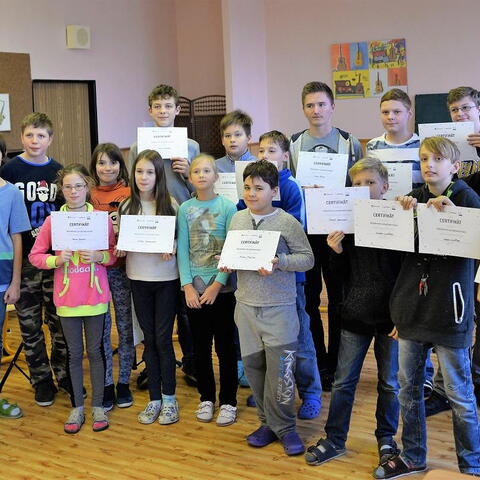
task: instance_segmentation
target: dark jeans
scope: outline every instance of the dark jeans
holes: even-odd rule
[[[140,326],[144,334],[144,358],[148,373],[148,384],[150,400],[161,400],[162,390],[165,395],[175,395],[176,382],[175,373],[176,366],[172,338],[173,328],[178,297],[180,288],[178,279],[161,282],[157,281],[149,282],[145,281],[131,280],[131,287],[135,310]]]
[[[234,318],[235,299],[233,293],[224,293],[218,295],[215,302],[211,305],[204,305],[199,309],[187,309],[191,330],[193,335],[195,364],[197,375],[197,384],[201,401],[209,401],[216,403],[216,390],[212,359],[212,342],[215,341],[215,350],[219,360],[220,384],[219,405],[228,404],[233,406],[237,404],[236,395],[238,383],[237,374],[237,360],[234,342],[235,329]]]
[[[365,358],[372,340],[374,338],[374,350],[378,372],[376,417],[377,423],[375,434],[379,444],[390,443],[397,431],[399,416],[399,406],[398,397],[399,387],[397,379],[398,367],[398,342],[385,334],[363,335],[342,329],[338,364],[333,385],[329,413],[325,429],[328,439],[334,443],[337,448],[344,448],[349,428],[356,387],[358,383]]]
[[[342,296],[342,281],[338,274],[329,269],[329,258],[331,250],[328,246],[326,240],[326,235],[307,235],[315,257],[314,268],[306,272],[305,294],[306,298],[306,311],[310,317],[310,326],[316,351],[318,367],[320,374],[334,374],[337,364],[341,328],[340,311]],[[325,345],[325,337],[319,309],[320,299],[322,288],[322,273],[325,282],[328,298],[328,351]]]

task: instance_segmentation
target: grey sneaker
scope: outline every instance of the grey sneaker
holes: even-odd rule
[[[162,425],[166,425],[174,423],[179,420],[179,409],[177,401],[173,402],[164,402],[161,408],[160,414],[158,418],[158,422]]]
[[[159,416],[162,405],[161,401],[150,401],[146,406],[144,410],[138,414],[138,419],[139,423],[144,424],[151,424],[155,422]]]
[[[232,424],[236,421],[237,415],[237,407],[227,404],[223,404],[225,405],[221,405],[216,421],[217,426],[228,426]]]
[[[205,422],[209,422],[213,419],[214,411],[214,404],[210,401],[202,401],[198,406],[196,413],[196,417],[198,421]]]

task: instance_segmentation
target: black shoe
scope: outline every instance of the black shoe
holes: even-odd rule
[[[104,387],[103,407],[106,413],[112,410],[114,406],[116,400],[115,397],[115,389],[113,384]]]
[[[384,443],[379,441],[378,447],[379,461],[379,465],[385,463],[392,458],[400,454],[400,451],[395,441],[392,439],[389,441]]]
[[[148,375],[147,370],[145,367],[139,375],[138,375],[136,383],[137,383],[137,388],[140,390],[147,390],[148,388]]]
[[[430,396],[425,402],[425,413],[426,417],[432,416],[445,411],[451,410],[451,406],[448,399],[434,390]]]
[[[474,394],[476,398],[477,407],[478,406],[480,406],[480,385],[475,384],[474,387]]]
[[[133,405],[133,398],[131,392],[129,388],[129,384],[118,383],[116,388],[117,394],[116,405],[120,408],[127,408]]]
[[[247,407],[256,407],[256,402],[255,398],[253,394],[252,394],[248,396],[247,399],[246,403]]]
[[[331,392],[333,382],[334,378],[334,375],[327,373],[323,373],[325,374],[321,374],[321,379],[322,391],[325,392]]]
[[[54,402],[56,392],[57,394],[57,389],[53,383],[54,382],[50,379],[44,381],[39,383],[35,388],[35,402],[40,406],[44,407],[52,405]]]
[[[434,386],[431,380],[425,380],[424,385],[424,398],[425,400],[429,398],[433,392]]]

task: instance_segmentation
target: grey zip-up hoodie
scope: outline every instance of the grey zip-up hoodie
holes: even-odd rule
[[[276,253],[279,260],[277,268],[270,276],[261,276],[255,271],[237,270],[237,289],[235,293],[237,301],[244,303],[251,306],[264,307],[296,304],[296,279],[295,272],[302,272],[311,269],[314,264],[314,256],[302,226],[293,216],[278,208],[273,215],[263,218],[257,225],[249,210],[238,211],[233,217],[230,226],[230,230],[264,230],[281,232],[280,238]]]

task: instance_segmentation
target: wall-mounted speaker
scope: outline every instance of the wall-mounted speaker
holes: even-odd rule
[[[66,38],[67,48],[72,49],[91,49],[91,38],[90,29],[88,26],[76,25],[67,25],[66,30]]]

